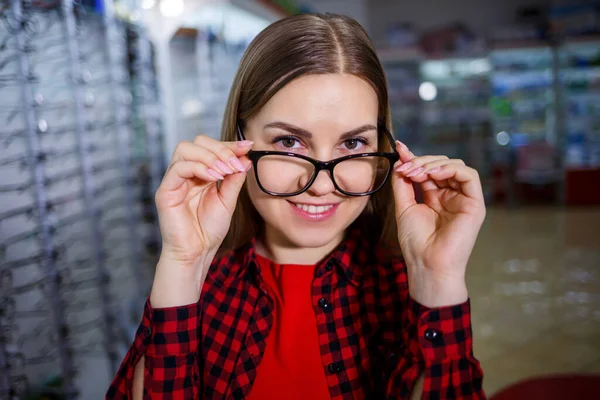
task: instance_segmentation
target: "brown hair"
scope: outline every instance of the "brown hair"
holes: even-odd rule
[[[303,14],[285,18],[271,24],[256,36],[243,55],[229,97],[222,127],[221,141],[237,141],[236,128],[238,122],[243,128],[246,121],[260,110],[273,95],[294,79],[307,74],[352,74],[368,82],[377,94],[379,104],[378,124],[391,130],[388,94],[385,74],[374,47],[364,28],[356,21],[346,16],[328,14]],[[385,243],[398,244],[391,178],[383,188],[370,197],[367,207],[355,222],[363,231]],[[246,190],[241,190],[229,230],[220,251],[235,249],[249,242],[251,238],[262,233],[264,222],[252,204]],[[379,138],[379,151],[393,151],[388,140],[380,133]]]

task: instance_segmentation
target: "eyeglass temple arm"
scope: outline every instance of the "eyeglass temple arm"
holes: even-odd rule
[[[385,135],[387,136],[390,141],[391,146],[394,153],[397,153],[395,140],[391,132],[384,126],[382,126],[383,130],[385,131]]]
[[[238,140],[242,141],[246,139],[245,138],[241,129],[240,125],[238,123],[237,128],[237,134]]]

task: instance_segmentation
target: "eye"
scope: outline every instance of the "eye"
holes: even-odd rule
[[[274,144],[279,143],[283,148],[288,149],[298,149],[300,146],[300,142],[296,137],[292,136],[280,136],[275,138],[274,138],[272,142]],[[294,146],[297,144],[299,146]]]
[[[369,144],[367,140],[360,138],[352,138],[344,141],[347,150],[360,150],[364,148],[365,146]]]

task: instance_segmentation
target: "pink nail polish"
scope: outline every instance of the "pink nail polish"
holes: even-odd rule
[[[206,170],[210,175],[216,179],[221,180],[225,179],[224,178],[223,176],[218,173],[214,170],[210,168]]]
[[[244,172],[245,170],[244,166],[242,164],[238,158],[234,157],[233,157],[229,159],[230,164],[240,172]]]
[[[244,141],[239,141],[237,142],[237,146],[241,148],[246,147],[248,147],[254,144],[254,142],[249,140],[242,140]]]
[[[424,171],[424,168],[422,167],[420,167],[416,169],[408,174],[407,173],[407,177],[413,177],[420,174]]]
[[[218,160],[215,164],[216,169],[220,170],[221,172],[226,174],[230,174],[234,173],[234,171],[224,163],[222,161]]]
[[[408,162],[399,167],[396,171],[400,172],[408,170],[413,164],[411,163],[413,162]]]
[[[430,174],[439,172],[441,169],[441,167],[438,167],[434,168],[427,172],[428,173]]]

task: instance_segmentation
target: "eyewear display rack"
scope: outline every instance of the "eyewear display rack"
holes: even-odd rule
[[[115,17],[112,0],[104,0],[103,16],[71,0],[3,0],[0,4],[0,235],[0,399],[19,399],[43,389],[66,399],[79,399],[82,387],[78,382],[82,358],[94,356],[104,360],[110,376],[115,374],[125,348],[130,344],[151,281],[151,272],[160,242],[153,196],[164,171],[159,100],[151,44],[142,28],[124,23]]]

